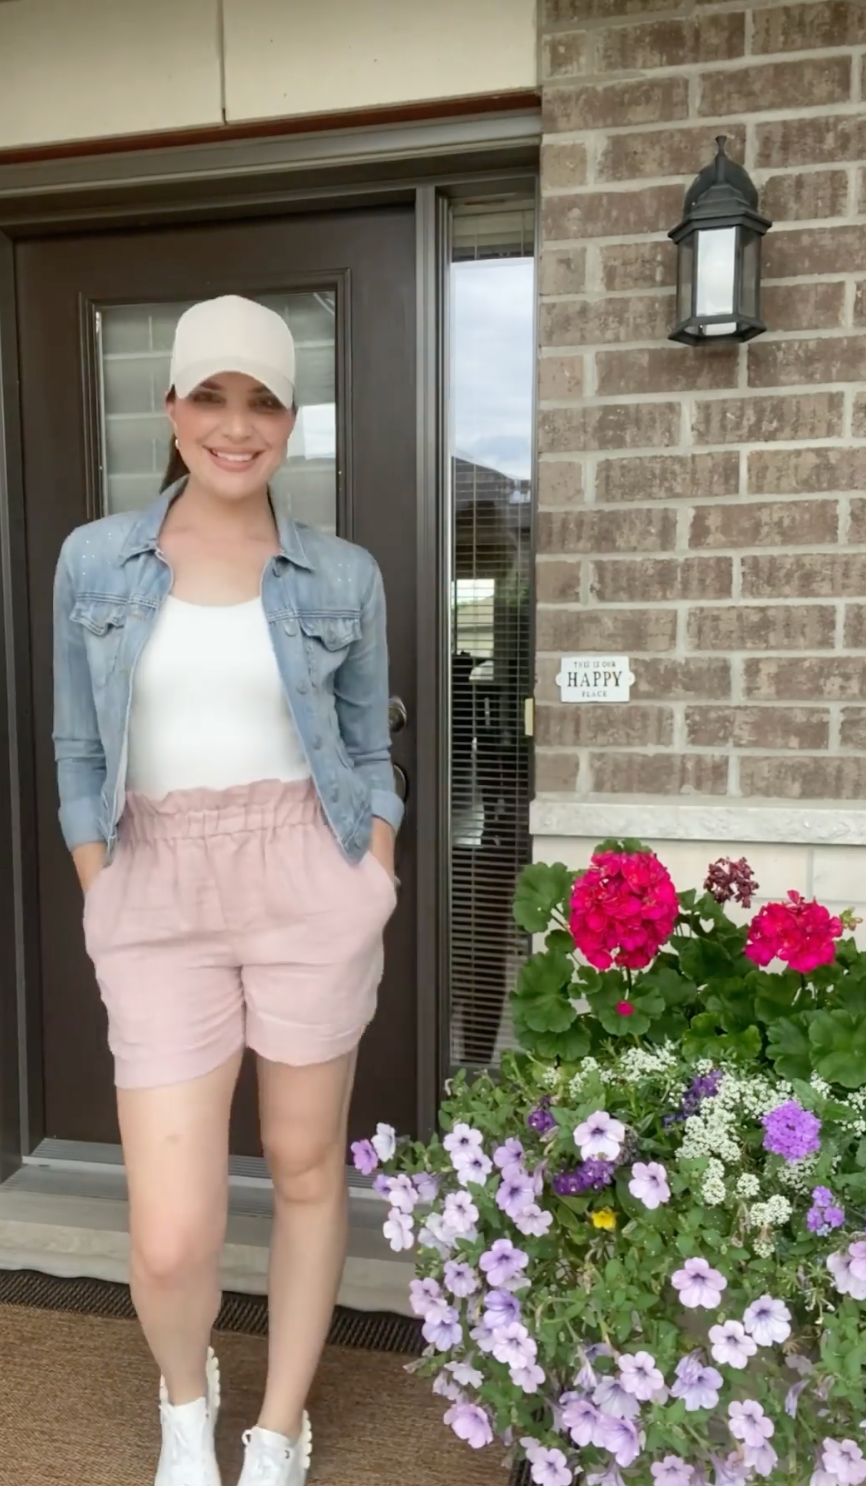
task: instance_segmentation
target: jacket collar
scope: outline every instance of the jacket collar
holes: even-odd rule
[[[184,490],[187,480],[185,476],[166,490],[158,500],[145,509],[131,528],[118,556],[118,562],[122,567],[130,558],[146,553],[157,553],[160,534],[170,507]],[[307,554],[299,525],[281,508],[272,503],[280,545],[280,557],[296,566],[311,570],[313,565]]]

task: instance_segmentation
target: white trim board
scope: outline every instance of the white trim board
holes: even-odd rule
[[[705,802],[685,803],[638,801],[559,800],[539,797],[531,806],[530,827],[533,837],[574,837],[594,840],[629,837],[659,841],[669,840],[804,845],[810,846],[831,845],[847,847],[866,846],[866,808],[831,806],[754,805],[741,801],[725,804]]]

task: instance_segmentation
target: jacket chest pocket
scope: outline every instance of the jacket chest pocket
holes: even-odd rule
[[[310,674],[314,684],[320,686],[332,684],[333,676],[346,657],[351,645],[361,637],[360,613],[331,614],[327,613],[300,613],[298,619]]]
[[[98,690],[106,686],[117,666],[128,617],[128,605],[120,601],[100,600],[78,600],[72,610],[71,621],[82,628],[94,690]]]

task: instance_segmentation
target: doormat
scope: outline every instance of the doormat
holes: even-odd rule
[[[0,1271],[0,1486],[82,1486],[152,1486],[159,1446],[156,1370],[137,1325],[127,1286],[87,1279],[67,1280],[29,1272]],[[457,1440],[441,1421],[447,1403],[431,1393],[430,1382],[406,1372],[406,1366],[423,1348],[418,1322],[388,1314],[369,1314],[338,1308],[310,1403],[315,1447],[308,1486],[491,1486],[517,1486],[518,1477],[508,1475],[496,1450],[474,1452]],[[227,1295],[218,1318],[215,1344],[220,1357],[223,1399],[218,1428],[218,1451],[226,1486],[235,1486],[242,1462],[241,1433],[254,1424],[265,1378],[267,1314],[265,1297]]]

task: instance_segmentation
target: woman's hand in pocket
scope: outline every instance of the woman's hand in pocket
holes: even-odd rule
[[[374,816],[372,823],[372,829],[370,851],[393,883],[395,880],[395,834],[391,826],[384,820]]]

